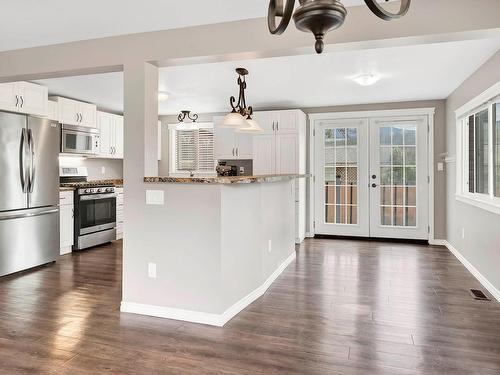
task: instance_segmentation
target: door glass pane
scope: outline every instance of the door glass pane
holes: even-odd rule
[[[413,227],[417,225],[416,220],[417,211],[416,206],[417,201],[416,192],[417,175],[416,174],[416,163],[417,131],[416,126],[403,124],[403,125],[386,126],[379,128],[380,150],[380,199],[381,225],[386,226],[400,226]]]
[[[357,128],[334,128],[325,130],[325,223],[334,224],[357,224],[358,212],[358,135]]]
[[[488,185],[488,153],[489,149],[488,140],[488,109],[480,112],[475,115],[475,157],[476,161],[475,165],[476,169],[476,192],[479,193],[488,194],[489,190]]]
[[[496,197],[500,197],[500,103],[498,103],[493,106],[494,110],[493,119],[494,119],[493,130],[494,134],[493,138],[494,142],[494,170],[495,176],[494,174],[495,187],[494,194]]]

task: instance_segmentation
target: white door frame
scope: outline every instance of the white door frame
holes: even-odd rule
[[[314,237],[315,233],[314,225],[315,215],[315,178],[314,174],[316,165],[315,158],[315,145],[316,123],[320,121],[330,120],[370,118],[375,117],[418,116],[428,116],[428,164],[429,182],[428,186],[429,190],[429,234],[428,239],[431,244],[435,242],[434,198],[434,192],[435,188],[434,183],[435,179],[434,160],[434,123],[435,107],[417,108],[386,110],[362,111],[340,112],[320,113],[308,115],[309,121],[309,173],[311,177],[309,180],[309,199],[308,203],[309,227],[308,237]]]

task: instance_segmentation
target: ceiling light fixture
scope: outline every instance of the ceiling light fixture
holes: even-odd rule
[[[316,39],[315,49],[318,54],[323,52],[324,46],[323,40],[326,33],[341,27],[348,12],[340,0],[299,0],[299,6],[294,13],[295,0],[270,0],[268,12],[268,25],[270,33],[280,35],[285,31],[292,17],[298,29],[305,32],[312,32]],[[399,12],[395,13],[391,13],[378,4],[376,0],[364,0],[369,9],[378,17],[387,21],[399,18],[405,15],[408,11],[410,6],[411,0],[401,0],[401,4]],[[277,26],[276,24],[276,17],[282,18]]]
[[[163,91],[159,91],[158,94],[158,101],[166,101],[169,97],[169,93]]]
[[[376,74],[362,74],[352,78],[354,82],[355,82],[362,86],[370,86],[374,84],[380,80],[380,75]]]
[[[178,116],[178,123],[176,127],[177,130],[197,130],[198,126],[196,122],[198,118],[198,114],[191,114],[191,111],[185,110],[183,110]],[[186,119],[191,121],[189,122],[185,122]]]
[[[239,95],[237,104],[234,96],[230,96],[230,104],[233,110],[227,115],[226,115],[221,123],[220,127],[238,129],[238,132],[249,133],[254,133],[262,131],[262,130],[256,121],[252,119],[253,110],[252,106],[247,106],[246,104],[245,91],[247,87],[246,80],[246,76],[248,75],[248,71],[243,68],[237,68],[236,71],[238,75],[237,83],[239,87]]]

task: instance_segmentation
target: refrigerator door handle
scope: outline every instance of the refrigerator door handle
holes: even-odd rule
[[[29,212],[26,212],[27,210],[24,210],[20,212],[18,211],[4,212],[0,213],[0,221],[16,219],[33,217],[51,214],[59,212],[59,208],[48,207],[50,208],[42,208],[38,209],[28,210]]]
[[[30,158],[29,181],[29,193],[32,193],[34,188],[34,183],[36,175],[35,149],[35,147],[32,130],[30,128],[28,131],[28,141]]]
[[[22,189],[23,193],[27,193],[28,191],[29,176],[27,172],[26,164],[27,156],[27,141],[28,143],[27,135],[27,131],[24,127],[21,134],[20,151],[20,160],[19,158],[20,166],[20,176]]]

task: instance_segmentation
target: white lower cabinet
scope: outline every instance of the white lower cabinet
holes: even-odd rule
[[[74,240],[74,212],[73,191],[61,191],[60,195],[60,255],[71,253]]]
[[[116,188],[116,191],[118,195],[116,201],[116,239],[118,240],[123,238],[124,217],[123,214],[124,199],[123,188]]]

